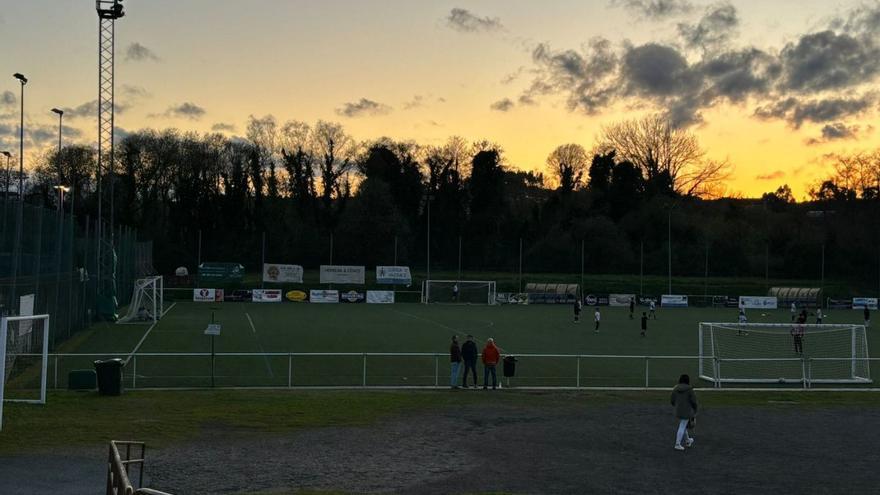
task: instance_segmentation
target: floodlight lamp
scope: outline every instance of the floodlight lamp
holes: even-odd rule
[[[25,85],[28,81],[28,79],[23,75],[19,73],[16,73],[12,76],[17,79],[21,82],[22,85]]]
[[[64,112],[61,110],[56,108],[52,108],[51,110],[52,112],[57,114],[60,116],[62,116]]]

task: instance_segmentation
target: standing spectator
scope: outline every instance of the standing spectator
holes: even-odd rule
[[[493,390],[497,388],[497,380],[496,367],[500,360],[500,352],[493,339],[489,338],[482,352],[482,360],[484,367],[484,384],[483,389],[487,389],[489,374],[492,374],[492,388]]]
[[[683,451],[686,447],[682,445],[682,440],[684,440],[687,447],[693,446],[694,440],[688,433],[688,427],[692,425],[698,409],[698,405],[695,393],[689,382],[689,377],[686,373],[680,376],[678,383],[674,388],[671,397],[671,403],[675,409],[675,416],[678,421],[678,427],[674,446],[675,450]]]
[[[636,298],[632,297],[631,298],[629,302],[629,318],[630,320],[634,319],[635,299]]]
[[[599,329],[600,325],[601,317],[600,309],[597,307],[595,311],[594,316],[595,328],[594,333],[599,333]]]
[[[870,313],[869,308],[867,304],[865,304],[863,309],[864,323],[864,324],[867,329],[870,325]]]
[[[467,383],[468,372],[471,371],[473,376],[474,388],[477,388],[477,380],[476,365],[478,354],[478,350],[472,335],[467,335],[467,340],[462,346],[461,352],[464,365],[464,371],[462,385],[464,388],[468,388]]]
[[[642,337],[646,337],[647,327],[648,318],[646,313],[644,312],[643,311],[641,318],[641,335]]]
[[[573,306],[574,314],[574,321],[575,323],[579,323],[580,315],[582,307],[582,303],[580,299],[581,298],[576,298],[574,302],[574,308]]]
[[[450,349],[451,375],[450,385],[452,389],[459,388],[458,380],[462,359],[462,351],[456,336],[452,336],[452,341]]]

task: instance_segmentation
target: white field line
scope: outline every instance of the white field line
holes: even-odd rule
[[[132,357],[139,349],[147,338],[153,329],[161,320],[158,320],[151,325],[146,331],[140,340],[132,351],[128,355],[125,360],[126,366]],[[163,317],[178,303],[174,302],[162,315]]]
[[[473,336],[476,343],[480,346],[480,342],[485,342],[486,338],[476,334],[471,331],[465,331],[455,328],[449,326],[431,319],[423,317],[396,309],[392,309],[394,312],[416,319],[435,325],[454,332],[457,335],[461,337],[465,337],[469,334]],[[490,320],[484,320],[490,322],[485,328],[490,328],[494,326],[494,322]],[[505,352],[501,346],[498,347],[500,351]]]
[[[262,353],[266,352],[259,340],[254,324],[250,315],[246,311],[245,315],[248,321],[253,334],[256,341]],[[270,378],[274,378],[274,374],[272,370],[267,356],[263,356],[267,371],[269,374]]]

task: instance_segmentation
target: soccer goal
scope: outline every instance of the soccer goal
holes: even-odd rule
[[[465,281],[443,280],[428,280],[422,283],[422,303],[469,304],[483,304],[494,305],[496,301],[496,281]]]
[[[139,279],[135,283],[132,298],[125,315],[120,318],[116,323],[132,323],[155,322],[160,319],[164,313],[164,284],[162,276],[153,276]]]
[[[4,317],[0,321],[0,428],[2,430],[3,402],[23,402],[44,404],[46,400],[49,330],[49,315],[43,315]]]
[[[825,324],[819,325],[812,324],[712,323],[699,323],[699,362],[700,378],[720,385],[722,383],[800,383],[807,385],[811,383],[846,384],[872,383],[870,376],[868,346],[864,325]]]

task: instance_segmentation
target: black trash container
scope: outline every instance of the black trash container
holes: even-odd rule
[[[99,394],[115,396],[121,395],[123,388],[122,381],[124,363],[122,359],[114,358],[115,359],[101,360],[94,361],[94,365],[97,377],[97,383]]]
[[[516,361],[518,360],[513,356],[505,356],[503,359],[503,377],[514,377],[515,375]]]

